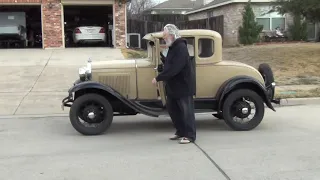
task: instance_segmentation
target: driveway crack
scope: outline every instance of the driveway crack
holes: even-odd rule
[[[194,143],[197,148],[205,155],[208,159],[220,172],[227,180],[231,180],[231,179],[221,167],[207,154],[204,149],[201,148],[198,144]]]
[[[30,89],[23,97],[15,110],[13,114],[14,115],[16,115],[16,113],[20,107],[25,98],[27,97],[34,88],[36,84],[40,78],[48,64],[53,54],[53,51],[52,51],[46,63],[43,67],[41,71],[37,77],[37,78]]]

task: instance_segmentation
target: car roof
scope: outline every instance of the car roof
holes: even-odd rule
[[[212,36],[216,38],[220,38],[221,40],[221,35],[217,32],[212,30],[202,29],[189,29],[187,30],[179,30],[179,34],[182,36],[200,36],[198,35],[207,36]],[[155,38],[162,38],[163,36],[163,31],[161,31],[159,32],[149,33],[144,36],[143,39],[151,41],[155,40],[153,39]]]

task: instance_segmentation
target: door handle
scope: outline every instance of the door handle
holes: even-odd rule
[[[154,70],[158,70],[158,67],[155,67]]]

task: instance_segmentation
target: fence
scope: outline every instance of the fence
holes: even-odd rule
[[[220,33],[223,38],[224,28],[224,19],[223,15],[221,16],[212,17],[205,19],[189,21],[184,21],[176,22],[177,27],[180,29],[208,29],[216,31]],[[156,22],[137,20],[133,19],[129,19],[127,23],[127,32],[130,33],[139,33],[141,36],[141,38],[145,35],[149,33],[160,31],[162,31],[163,26],[168,23],[164,22]],[[146,42],[143,40],[141,40],[141,47],[142,49],[146,49]]]

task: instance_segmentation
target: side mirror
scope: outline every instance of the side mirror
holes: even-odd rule
[[[153,41],[149,41],[149,45],[153,47],[155,44]]]

